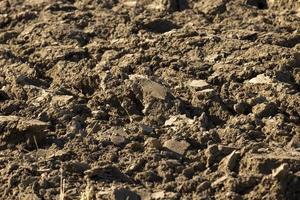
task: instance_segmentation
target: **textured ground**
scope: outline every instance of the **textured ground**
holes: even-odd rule
[[[164,200],[189,199],[200,200],[212,199],[249,200],[300,199],[300,1],[290,0],[127,0],[0,0],[0,199],[69,199]]]

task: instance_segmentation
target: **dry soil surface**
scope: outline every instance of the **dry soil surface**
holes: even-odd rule
[[[59,0],[0,0],[0,198],[16,200],[58,199],[63,200],[73,199],[90,200],[94,199],[139,200],[220,200],[224,199],[237,200],[296,200],[300,198],[300,2],[296,0]]]

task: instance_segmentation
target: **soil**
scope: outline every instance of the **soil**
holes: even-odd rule
[[[69,199],[164,200],[189,199],[272,200],[300,200],[300,4],[297,0],[80,0],[0,0],[0,199]]]

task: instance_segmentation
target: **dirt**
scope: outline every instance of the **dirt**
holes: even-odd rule
[[[269,199],[296,200],[300,198],[300,3],[296,0],[144,0],[0,0],[0,193],[1,199],[79,199],[84,200],[97,199],[136,200],[216,199],[251,200]]]

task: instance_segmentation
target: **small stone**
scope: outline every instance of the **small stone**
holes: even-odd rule
[[[193,80],[189,82],[188,82],[187,86],[188,84],[188,86],[197,90],[202,90],[207,89],[212,87],[204,80]]]
[[[188,178],[192,178],[195,172],[194,167],[189,167],[185,168],[182,172],[183,175]]]
[[[141,198],[138,194],[128,189],[124,188],[119,188],[121,189],[116,189],[112,192],[112,196],[111,194],[113,200],[140,200]]]
[[[173,115],[175,116],[171,116],[168,120],[166,120],[164,125],[167,126],[178,126],[186,124],[189,125],[191,125],[196,121],[187,117],[185,116],[187,115]]]
[[[226,171],[227,172],[234,171],[236,169],[238,162],[239,157],[240,159],[240,152],[236,151],[233,151],[232,153],[227,156],[222,160],[220,165],[222,169]]]
[[[159,140],[155,138],[148,138],[145,142],[145,146],[156,149],[160,150],[161,148],[162,150],[162,146]]]
[[[144,97],[145,96],[151,96],[158,99],[165,100],[168,94],[168,90],[163,86],[160,84],[153,81],[147,80],[146,80],[142,82],[142,88]]]
[[[142,170],[144,166],[147,161],[145,159],[141,158],[141,159],[134,160],[132,164],[128,167],[127,172],[128,173],[136,171],[140,171]]]
[[[287,163],[283,163],[285,164],[282,164],[277,168],[274,170],[272,170],[272,176],[275,178],[281,179],[287,177],[289,171],[289,167]]]
[[[188,148],[189,148],[190,144],[187,142],[183,140],[179,141],[174,139],[169,139],[171,140],[167,140],[164,144],[163,147],[164,147],[178,154],[183,155],[184,155]]]
[[[277,113],[277,108],[275,104],[273,103],[263,103],[255,105],[252,109],[252,111],[255,115],[256,116],[260,118],[273,116],[274,115]]]
[[[125,144],[126,140],[126,138],[122,136],[112,135],[110,138],[110,140],[113,144],[117,146],[121,146],[121,145]]]
[[[256,77],[249,80],[249,83],[256,84],[272,84],[273,82],[273,81],[270,77],[263,74],[260,74],[256,76]]]

